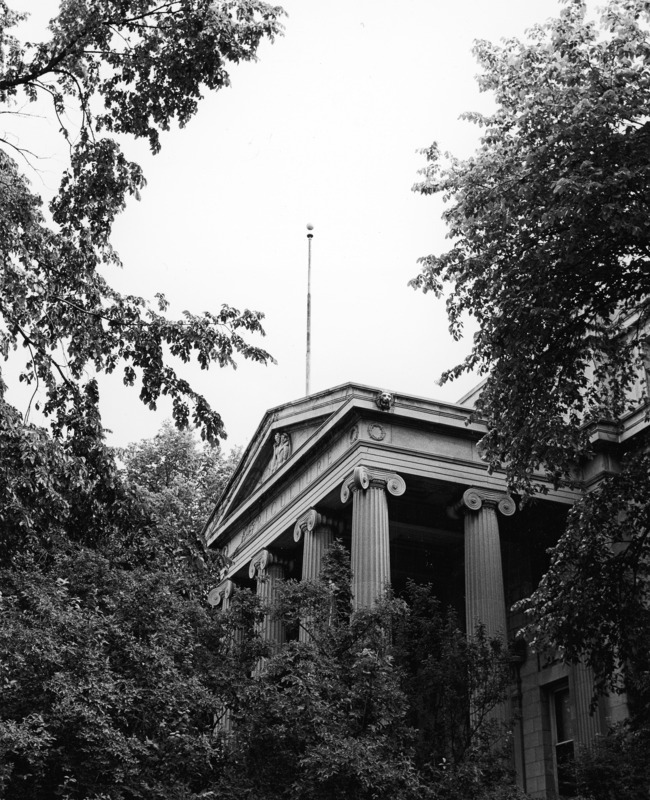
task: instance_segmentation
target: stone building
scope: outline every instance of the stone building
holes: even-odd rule
[[[514,602],[530,594],[547,567],[547,548],[556,541],[575,496],[570,490],[549,488],[548,494],[521,509],[507,493],[502,475],[489,473],[476,447],[485,429],[469,420],[473,394],[454,404],[389,393],[361,385],[347,384],[271,409],[264,417],[205,529],[210,547],[221,549],[226,559],[222,583],[211,592],[211,603],[226,607],[233,585],[249,586],[268,597],[281,579],[317,577],[323,551],[338,536],[350,547],[356,605],[371,605],[389,581],[398,593],[408,577],[433,584],[440,599],[460,610],[470,631],[480,619],[491,633],[513,637],[524,620],[510,610]],[[511,701],[520,718],[515,734],[514,759],[520,785],[534,797],[552,797],[563,788],[561,764],[578,744],[589,742],[610,723],[625,716],[625,707],[618,697],[605,701],[590,715],[591,679],[588,669],[527,653],[516,666]],[[641,411],[626,418],[620,428],[604,425],[593,432],[596,454],[582,475],[587,488],[615,467],[618,452],[648,424]],[[285,634],[280,623],[268,621],[265,635],[280,642]]]

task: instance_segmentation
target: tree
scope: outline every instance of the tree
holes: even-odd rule
[[[512,487],[526,493],[534,488],[533,471],[541,468],[553,481],[568,480],[577,459],[590,453],[589,422],[618,418],[629,406],[629,391],[638,378],[638,347],[648,315],[650,280],[647,222],[650,205],[649,42],[647,25],[650,11],[643,0],[613,0],[603,10],[601,28],[586,19],[586,3],[567,0],[559,18],[529,30],[527,42],[511,39],[500,46],[478,41],[474,50],[482,70],[480,88],[493,93],[497,106],[493,115],[466,114],[466,118],[484,128],[476,155],[466,160],[443,159],[436,144],[428,148],[424,179],[415,189],[424,194],[441,193],[451,201],[444,214],[453,246],[446,254],[422,258],[422,272],[411,282],[415,287],[441,295],[448,284],[452,286],[447,303],[452,335],[461,336],[464,312],[475,316],[479,327],[468,359],[442,377],[445,381],[473,368],[487,376],[476,410],[489,429],[481,444],[492,467],[505,469]],[[626,317],[635,311],[640,317],[625,328]]]
[[[468,762],[494,774],[495,783],[504,775],[509,757],[510,730],[491,716],[498,703],[506,698],[512,681],[509,653],[500,639],[489,637],[481,625],[470,639],[463,630],[455,610],[442,608],[430,585],[418,585],[409,580],[405,593],[406,613],[396,616],[392,637],[396,662],[402,671],[402,686],[408,700],[408,722],[417,732],[416,761],[424,769],[438,771],[443,764],[451,772],[461,768]]]
[[[528,498],[538,488],[534,474],[539,469],[555,483],[571,483],[574,466],[590,455],[593,424],[602,420],[616,422],[624,412],[647,401],[647,333],[650,316],[650,243],[647,221],[650,210],[650,6],[641,0],[611,0],[602,11],[599,24],[587,18],[586,2],[566,0],[558,18],[530,30],[526,41],[511,39],[498,46],[479,41],[474,48],[482,69],[480,87],[495,94],[496,110],[490,116],[466,115],[483,128],[479,149],[469,160],[443,159],[436,144],[428,149],[424,180],[415,189],[425,194],[442,192],[449,202],[444,214],[453,243],[447,253],[422,259],[422,270],[412,285],[441,294],[451,284],[447,304],[452,334],[461,335],[464,312],[473,315],[480,326],[466,361],[442,376],[447,380],[474,367],[487,376],[475,412],[488,426],[480,446],[491,468],[505,470],[510,487]],[[620,686],[620,676],[638,697],[648,697],[647,651],[641,643],[650,637],[647,612],[649,463],[643,453],[629,454],[618,477],[605,478],[598,491],[582,499],[571,514],[568,529],[552,553],[550,569],[529,604],[531,634],[540,646],[563,647],[569,659],[581,657],[594,667],[600,687]],[[648,704],[646,699],[636,709],[648,721]]]
[[[199,552],[205,552],[205,544],[201,537],[202,530],[216,501],[223,491],[239,459],[241,449],[235,448],[225,457],[218,444],[197,442],[192,432],[176,430],[170,421],[166,421],[154,438],[132,444],[120,452],[125,468],[125,480],[138,496],[155,521],[157,528],[194,550],[198,544]]]
[[[386,647],[386,620],[379,615],[352,615],[349,560],[343,547],[336,545],[325,562],[321,581],[287,584],[282,589],[276,606],[263,610],[278,616],[293,629],[309,614],[310,642],[291,641],[267,659],[263,675],[240,690],[232,706],[233,744],[223,764],[229,796],[243,797],[323,799],[336,797],[377,798],[406,798],[418,793],[420,782],[410,758],[411,732],[405,722],[405,701]]]
[[[8,531],[0,572],[0,793],[5,797],[131,800],[138,798],[260,797],[354,797],[516,798],[505,764],[488,752],[485,737],[468,734],[467,718],[471,691],[481,691],[486,710],[498,703],[509,677],[500,643],[480,639],[471,645],[425,589],[412,588],[412,605],[391,599],[374,611],[352,614],[349,558],[340,546],[332,551],[319,582],[287,583],[275,608],[261,610],[257,598],[245,589],[235,593],[230,611],[219,615],[206,602],[208,590],[220,579],[220,561],[197,541],[192,514],[183,517],[178,502],[189,485],[199,492],[211,450],[167,425],[154,440],[129,447],[120,471],[103,444],[95,459],[106,464],[101,493],[80,460],[38,428],[25,426],[16,414],[14,433],[0,436],[5,474],[16,478],[4,488],[14,499],[2,531]],[[290,642],[276,653],[260,638],[255,626],[262,611],[280,616],[291,630],[308,623],[310,642]],[[430,725],[418,742],[418,728],[438,699],[444,708],[442,724]],[[228,706],[234,731],[223,736],[215,726]],[[217,456],[209,485],[230,467]],[[266,657],[266,673],[256,678],[252,667]],[[462,731],[463,747],[450,740],[450,731]]]
[[[575,661],[583,657],[594,669],[600,691],[628,691],[635,717],[641,721],[650,722],[650,585],[648,581],[650,565],[650,503],[646,500],[650,470],[650,457],[643,455],[629,463],[621,473],[608,479],[599,491],[580,500],[570,511],[567,527],[555,548],[550,568],[531,597],[520,604],[536,622],[531,628],[532,642],[539,649],[555,646],[560,641],[566,658]]]
[[[110,373],[120,367],[126,385],[140,384],[140,399],[153,409],[161,396],[170,396],[174,421],[182,428],[192,421],[209,441],[225,434],[219,414],[177,374],[166,354],[185,362],[195,357],[201,367],[234,365],[235,354],[267,364],[271,356],[245,339],[246,333],[263,333],[260,313],[227,307],[198,316],[187,312],[178,322],[166,318],[167,299],[157,294],[157,311],[140,297],[124,296],[112,289],[100,269],[120,264],[110,242],[112,224],[130,197],[138,197],[145,183],[141,168],[123,155],[119,141],[123,136],[146,137],[154,153],[160,149],[160,131],[168,130],[174,119],[182,126],[195,114],[203,90],[217,90],[229,84],[228,64],[253,59],[260,41],[278,34],[281,10],[258,0],[124,0],[62,0],[59,15],[50,22],[50,40],[35,44],[21,43],[12,32],[25,17],[10,10],[4,1],[0,3],[0,102],[10,115],[19,100],[47,100],[70,149],[70,164],[51,203],[49,220],[12,155],[30,163],[32,153],[23,142],[15,145],[7,138],[0,141],[0,198],[2,271],[0,275],[1,348],[5,358],[19,347],[27,349],[27,362],[19,378],[45,390],[44,414],[51,416],[54,435],[73,435],[88,414],[98,415],[98,391],[93,373]]]
[[[375,609],[352,612],[349,558],[342,545],[336,543],[326,556],[319,581],[285,582],[274,607],[267,609],[294,631],[301,625],[309,635],[307,641],[290,641],[269,657],[263,675],[235,692],[231,702],[233,728],[226,740],[231,743],[224,753],[222,789],[231,797],[330,799],[336,797],[373,798],[423,798],[457,800],[519,797],[505,761],[491,747],[478,725],[467,738],[471,691],[482,692],[483,709],[493,708],[501,700],[509,678],[509,667],[500,642],[482,637],[471,643],[456,626],[453,614],[442,612],[429,587],[411,587],[408,600],[389,598]],[[463,745],[452,734],[462,731]]]
[[[172,321],[165,316],[167,301],[159,294],[157,312],[139,297],[123,296],[111,288],[102,271],[120,263],[109,241],[114,218],[145,185],[141,169],[122,154],[118,137],[147,137],[154,152],[160,148],[159,132],[191,118],[204,88],[215,90],[228,84],[227,64],[252,59],[260,41],[278,33],[280,9],[258,2],[63,0],[47,42],[23,45],[11,32],[22,19],[0,1],[0,102],[10,115],[20,100],[48,99],[70,149],[70,165],[46,214],[19,166],[32,159],[25,143],[0,142],[0,345],[5,360],[20,347],[28,356],[20,379],[45,391],[44,413],[51,419],[52,434],[27,422],[5,399],[5,386],[0,378],[0,520],[3,526],[0,541],[0,794],[14,798],[192,798],[212,784],[216,741],[212,735],[213,715],[233,677],[248,662],[234,663],[223,647],[230,634],[206,603],[207,590],[219,579],[219,565],[194,542],[180,541],[177,530],[157,524],[151,508],[125,480],[104,440],[96,374],[121,368],[127,386],[139,381],[141,399],[153,409],[161,396],[171,397],[174,422],[181,428],[194,421],[209,442],[225,434],[220,416],[176,372],[167,357],[232,366],[236,354],[266,363],[271,356],[246,341],[246,333],[262,333],[260,313],[223,306],[219,311]],[[67,131],[63,112],[76,121],[77,131]]]
[[[151,448],[144,442],[131,448],[130,468],[156,462],[156,452],[181,466],[175,477],[170,472],[169,487],[151,480],[149,495],[127,484],[128,470],[117,470],[113,454],[92,435],[94,465],[71,453],[68,444],[55,441],[41,429],[24,424],[17,413],[6,408],[2,420],[12,420],[13,428],[0,428],[0,453],[3,463],[3,534],[0,561],[0,796],[10,798],[87,798],[119,800],[197,797],[217,783],[221,744],[213,734],[214,716],[234,688],[250,680],[250,669],[265,648],[251,630],[258,610],[254,600],[243,597],[231,620],[215,614],[207,602],[207,593],[220,578],[219,556],[207,552],[197,536],[191,511],[184,517],[173,502],[179,474],[198,491],[203,483],[214,488],[230,466],[207,445],[202,451],[189,434],[166,427]],[[227,646],[234,626],[251,631],[234,655]],[[156,491],[167,492],[165,508],[155,503]],[[170,508],[177,516],[172,520],[156,516]],[[211,501],[203,496],[196,507]]]
[[[207,589],[217,580],[218,571],[206,566],[198,570],[157,538],[154,530],[131,539],[126,547],[115,541],[93,549],[68,542],[51,552],[47,571],[30,553],[16,557],[11,569],[1,568],[0,681],[3,701],[0,713],[0,795],[11,799],[59,797],[128,800],[135,798],[195,798],[215,783],[214,763],[219,758],[219,742],[212,734],[215,712],[223,703],[224,689],[247,664],[233,662],[223,648],[230,632],[206,602]]]

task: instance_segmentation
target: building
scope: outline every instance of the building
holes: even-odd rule
[[[524,620],[510,609],[514,602],[530,594],[547,567],[547,548],[556,542],[575,493],[550,487],[547,494],[521,509],[507,493],[502,475],[489,473],[476,447],[485,429],[470,420],[472,394],[456,405],[392,393],[350,383],[268,410],[205,529],[209,544],[225,555],[224,580],[210,593],[213,605],[226,606],[234,584],[252,587],[268,597],[277,581],[287,578],[317,577],[323,551],[336,535],[350,547],[356,605],[371,605],[389,580],[398,593],[408,577],[433,584],[442,601],[457,607],[464,615],[469,630],[480,619],[491,633],[513,638]],[[589,670],[527,653],[517,665],[511,701],[521,717],[515,735],[515,763],[520,785],[534,797],[551,797],[563,789],[561,764],[578,744],[587,743],[627,713],[621,698],[607,698],[590,714],[592,680]],[[587,488],[616,467],[617,452],[648,424],[641,411],[625,419],[622,428],[604,425],[593,432],[597,456],[586,466],[582,478]],[[268,621],[265,635],[280,642],[284,634],[280,623]]]

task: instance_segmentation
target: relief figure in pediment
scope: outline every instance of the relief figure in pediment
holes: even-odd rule
[[[289,434],[285,432],[277,432],[274,437],[273,454],[271,464],[270,472],[273,473],[289,458],[291,446]]]

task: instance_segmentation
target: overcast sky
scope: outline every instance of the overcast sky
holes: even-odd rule
[[[115,227],[115,243],[126,267],[113,281],[119,288],[151,298],[159,290],[168,295],[173,312],[215,310],[223,303],[265,311],[267,336],[261,343],[277,358],[277,366],[240,365],[239,370],[187,370],[187,375],[225,419],[229,445],[246,444],[266,409],[305,395],[305,337],[307,257],[306,223],[313,223],[311,392],[352,381],[400,392],[454,401],[474,384],[472,378],[442,388],[435,383],[441,372],[464,358],[470,342],[454,343],[448,333],[443,303],[410,289],[406,282],[418,272],[417,258],[446,247],[440,201],[411,192],[425,158],[417,152],[434,141],[458,155],[468,155],[476,145],[477,129],[457,118],[463,111],[490,109],[489,97],[478,94],[475,77],[478,68],[471,52],[473,40],[521,35],[528,26],[558,14],[559,0],[401,0],[286,0],[285,36],[261,48],[258,62],[232,68],[232,87],[204,99],[197,117],[184,129],[164,136],[162,153],[152,158],[143,144],[129,147],[128,154],[143,164],[148,183],[140,202],[132,202]],[[104,420],[116,444],[154,435],[169,409],[153,414],[140,406],[135,390],[121,390],[118,378],[105,386]],[[22,6],[44,20],[56,12],[52,0],[23,0]],[[46,193],[57,185],[55,158],[35,188]]]

